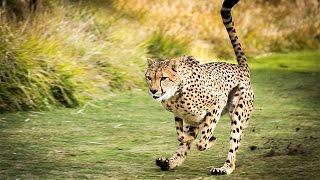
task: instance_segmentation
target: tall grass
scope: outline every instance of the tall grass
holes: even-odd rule
[[[242,0],[235,8],[233,12],[235,23],[237,27],[239,35],[248,54],[255,55],[270,52],[279,52],[293,50],[312,49],[310,50],[319,49],[320,45],[319,41],[320,33],[320,3],[316,0],[293,0],[289,1],[285,0],[270,1],[254,0]],[[203,1],[187,0],[183,1],[173,0],[163,0],[159,1],[153,0],[132,0],[128,1],[118,0],[114,4],[115,7],[127,12],[144,12],[144,17],[140,21],[151,29],[156,29],[160,28],[165,29],[167,34],[175,36],[178,34],[188,38],[191,42],[192,46],[190,46],[191,52],[197,56],[204,57],[210,57],[214,56],[223,57],[229,57],[234,54],[230,47],[227,36],[220,17],[219,10],[223,1]]]
[[[150,38],[147,42],[147,49],[148,54],[152,55],[159,58],[170,58],[179,56],[183,54],[188,54],[189,52],[189,42],[188,38],[177,38],[177,36],[167,35],[162,31],[158,31],[158,32],[153,33]]]
[[[102,11],[97,11],[77,5],[67,3],[63,6],[59,4],[51,4],[51,10],[47,9],[38,12],[35,16],[29,17],[23,21],[14,22],[3,16],[1,20],[0,49],[0,72],[1,76],[0,99],[0,111],[13,110],[24,110],[38,108],[48,108],[62,105],[68,107],[73,107],[87,100],[106,97],[107,93],[116,90],[138,88],[142,82],[143,57],[145,56],[144,50],[141,45],[141,40],[139,36],[130,36],[138,32],[133,24],[127,24],[125,20],[118,19],[107,12],[107,17]]]
[[[191,0],[179,1],[163,0],[159,1],[151,0],[99,0],[91,1],[75,0],[69,1],[65,0],[57,1],[41,1],[35,14],[18,9],[26,7],[13,3],[15,8],[2,9],[0,13],[0,83],[0,111],[13,110],[23,110],[39,108],[48,108],[56,106],[74,107],[89,100],[102,98],[114,91],[144,88],[143,76],[146,56],[165,58],[189,54],[206,59],[217,57],[229,58],[234,55],[226,33],[220,19],[219,11],[222,1],[197,1]],[[315,0],[307,0],[277,1],[243,0],[236,8],[234,15],[239,34],[245,49],[250,56],[271,52],[278,52],[309,49],[319,49],[320,43],[320,20],[319,2]]]

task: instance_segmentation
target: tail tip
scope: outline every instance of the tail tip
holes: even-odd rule
[[[240,0],[224,0],[222,7],[225,8],[231,9],[233,6],[237,4]]]

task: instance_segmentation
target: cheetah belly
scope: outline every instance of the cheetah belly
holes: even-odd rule
[[[178,111],[174,111],[174,114],[179,117],[183,119],[185,123],[192,125],[199,125],[205,116],[207,112],[207,111],[204,110],[198,111],[194,113],[190,112],[180,111],[176,110]]]

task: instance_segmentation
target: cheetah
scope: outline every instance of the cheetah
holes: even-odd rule
[[[145,75],[151,96],[156,100],[162,103],[165,109],[173,113],[178,140],[180,144],[178,148],[171,158],[160,158],[156,159],[156,165],[163,170],[170,170],[182,164],[185,159],[193,141],[200,135],[200,137],[196,144],[197,149],[201,151],[207,150],[215,144],[216,138],[213,133],[218,122],[221,116],[228,113],[231,120],[230,145],[226,160],[221,168],[211,168],[210,173],[216,175],[229,174],[233,172],[235,168],[236,153],[239,149],[241,139],[245,128],[252,112],[254,95],[250,80],[250,74],[247,60],[236,33],[232,19],[231,12],[232,7],[237,4],[240,0],[224,0],[221,10],[222,19],[228,34],[235,53],[238,64],[233,64],[222,62],[215,62],[204,64],[199,63],[193,56],[185,56],[160,61],[153,59],[148,59],[148,66]]]

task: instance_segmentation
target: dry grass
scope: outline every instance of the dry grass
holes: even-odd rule
[[[269,1],[247,0],[242,0],[234,11],[235,22],[239,33],[248,54],[259,54],[268,52],[309,49],[318,49],[320,37],[320,3],[316,0]],[[204,57],[220,56],[229,57],[233,53],[228,42],[227,36],[221,21],[219,11],[222,1],[197,1],[191,0],[181,1],[161,0],[163,1],[147,0],[134,0],[128,1],[120,0],[116,0],[114,4],[117,9],[132,13],[136,13],[143,12],[144,16],[139,20],[151,30],[163,29],[167,34],[177,36],[186,37],[192,40],[191,53],[197,56]]]
[[[60,105],[72,107],[91,99],[99,99],[105,96],[106,92],[144,88],[143,76],[146,56],[169,57],[190,54],[200,59],[206,59],[210,61],[214,58],[230,58],[233,54],[227,35],[220,19],[219,10],[222,2],[186,0],[184,1],[172,0],[132,0],[128,1],[120,0],[70,1],[48,1],[41,2],[35,14],[16,9],[24,7],[16,5],[0,12],[0,24],[1,28],[0,37],[0,69],[2,85],[0,87],[0,110],[47,108]],[[273,52],[283,52],[295,50],[308,50],[319,49],[320,35],[320,20],[319,4],[318,0],[267,1],[254,1],[244,0],[234,9],[234,15],[239,34],[248,55],[253,56]]]

